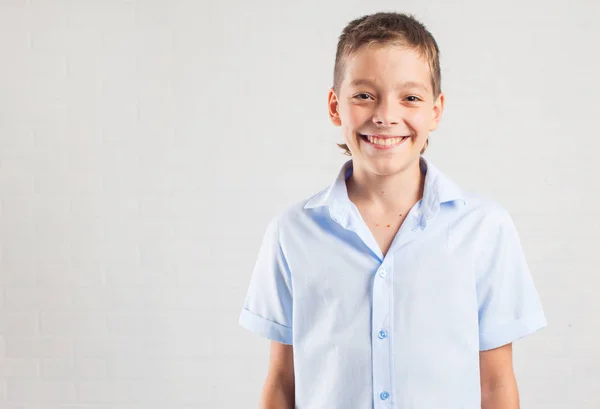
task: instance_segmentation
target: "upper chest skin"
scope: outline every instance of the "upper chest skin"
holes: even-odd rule
[[[384,256],[386,255],[394,239],[407,216],[408,211],[394,212],[378,212],[370,211],[363,206],[357,205],[359,211],[363,220],[375,239]]]
[[[375,206],[372,204],[366,203],[355,197],[350,186],[348,193],[350,199],[353,203],[358,211],[362,220],[370,231],[373,237],[377,243],[384,257],[385,257],[394,239],[409,213],[418,201],[417,199],[412,205],[391,209],[382,209],[381,206]],[[420,183],[418,198],[419,200],[423,197],[425,176],[423,174]],[[381,191],[382,196],[385,191]]]

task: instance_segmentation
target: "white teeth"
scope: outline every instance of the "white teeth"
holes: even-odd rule
[[[374,144],[381,146],[393,146],[399,144],[403,139],[402,137],[390,138],[380,138],[374,137],[370,135],[367,135],[367,137],[368,141]]]

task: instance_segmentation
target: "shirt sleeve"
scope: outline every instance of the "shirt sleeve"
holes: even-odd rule
[[[482,274],[478,277],[477,286],[479,329],[479,349],[483,351],[499,347],[522,338],[545,327],[547,323],[538,292],[535,287],[513,220],[507,211],[503,209],[499,218],[499,225],[492,235],[492,242],[488,242],[488,247],[482,268]]]
[[[277,218],[273,218],[267,227],[252,275],[244,305],[239,318],[239,325],[257,334],[269,339],[290,345],[292,344],[292,288],[291,275],[281,247],[279,239]]]

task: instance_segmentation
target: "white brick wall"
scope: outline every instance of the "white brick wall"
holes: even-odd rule
[[[189,110],[185,119],[175,105],[175,94],[183,111],[199,97],[189,90],[191,72],[179,82],[173,77],[192,62],[201,76],[200,59],[189,54],[188,35],[206,36],[191,25],[179,31],[177,22],[185,23],[189,12],[197,14],[193,23],[201,24],[206,18],[204,4],[171,4],[166,2],[1,0],[0,5],[0,90],[0,326],[0,409],[76,409],[219,408],[213,392],[216,384],[222,382],[228,371],[211,371],[220,365],[209,329],[226,303],[214,303],[213,292],[224,295],[228,285],[208,291],[205,265],[212,252],[205,243],[209,236],[203,229],[207,205],[196,172],[198,142],[187,142],[186,126],[178,127],[178,122],[192,120]],[[239,306],[239,297],[232,297],[231,302]],[[196,42],[199,53],[204,43]]]
[[[398,9],[398,3],[298,2],[218,2],[179,0],[0,0],[0,409],[215,409],[256,407],[268,360],[268,342],[238,328],[237,321],[266,221],[283,206],[315,192],[331,180],[343,159],[335,146],[340,134],[327,123],[325,101],[338,33],[351,18],[380,9]],[[584,1],[565,3],[535,1],[483,5],[479,1],[463,2],[463,7],[437,2],[403,1],[402,10],[416,13],[434,31],[443,52],[442,70],[447,98],[447,117],[431,140],[430,157],[465,186],[499,199],[514,215],[549,321],[547,330],[516,345],[515,362],[523,409],[599,409],[600,401],[594,388],[600,383],[600,300],[597,296],[600,224],[596,215],[600,202],[597,117],[597,76],[598,4]]]

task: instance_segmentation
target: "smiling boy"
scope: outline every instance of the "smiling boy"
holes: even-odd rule
[[[268,373],[261,395],[261,409],[384,408],[403,409],[519,409],[519,396],[512,365],[512,343],[546,326],[545,316],[511,216],[501,205],[488,198],[463,190],[423,156],[430,133],[437,128],[444,108],[438,46],[429,31],[412,16],[396,13],[378,13],[350,21],[338,41],[333,84],[327,97],[331,123],[341,128],[345,143],[339,146],[352,158],[343,165],[332,184],[314,196],[286,209],[270,221],[259,253],[239,322],[242,326],[271,340],[271,354]]]

